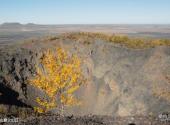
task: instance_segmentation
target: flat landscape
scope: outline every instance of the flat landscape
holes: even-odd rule
[[[109,24],[105,25],[42,25],[30,24],[10,23],[5,23],[0,25],[0,44],[6,44],[21,41],[26,39],[29,38],[29,39],[38,37],[45,36],[57,35],[62,33],[73,32],[99,32],[113,34],[117,34],[126,35],[132,37],[136,37],[155,38],[170,38],[170,25],[145,25],[144,24],[138,25],[137,24],[131,25],[117,25],[113,25]]]

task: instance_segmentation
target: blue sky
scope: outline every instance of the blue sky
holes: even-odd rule
[[[0,23],[7,22],[33,23],[44,24],[170,24],[170,0],[0,0]]]

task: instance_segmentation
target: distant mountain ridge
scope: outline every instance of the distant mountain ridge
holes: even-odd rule
[[[0,24],[0,28],[16,28],[27,27],[40,26],[40,25],[32,23],[23,24],[16,22],[10,22],[12,23],[5,22],[7,23]]]
[[[3,26],[14,26],[18,25],[18,26],[31,25],[39,25],[37,24],[32,23],[22,24],[18,22],[6,22],[1,24],[0,25]]]

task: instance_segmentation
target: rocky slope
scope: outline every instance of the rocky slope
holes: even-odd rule
[[[82,100],[84,106],[74,107],[65,111],[66,114],[85,115],[89,114],[119,116],[133,116],[138,115],[145,116],[152,115],[156,116],[161,113],[170,111],[170,102],[163,98],[159,98],[153,94],[153,90],[155,85],[168,87],[169,82],[167,78],[170,74],[170,47],[166,46],[160,46],[152,48],[134,49],[120,46],[120,45],[108,42],[102,39],[94,39],[90,42],[80,40],[69,39],[56,39],[35,40],[16,45],[6,46],[0,46],[0,94],[1,112],[4,114],[22,114],[22,112],[32,113],[32,107],[36,106],[35,98],[38,96],[44,96],[42,92],[36,88],[28,84],[27,80],[35,75],[36,71],[34,66],[39,64],[39,61],[43,54],[44,50],[49,48],[52,49],[57,47],[61,47],[71,53],[76,53],[83,61],[83,73],[88,80],[88,84],[84,86],[77,92],[78,98]]]

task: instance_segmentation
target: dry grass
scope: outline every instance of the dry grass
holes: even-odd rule
[[[170,46],[170,40],[168,39],[149,39],[135,38],[130,38],[126,36],[120,35],[113,35],[101,33],[82,32],[78,32],[80,33],[67,33],[60,35],[62,36],[55,37],[51,37],[48,39],[49,41],[59,39],[63,39],[63,40],[67,39],[71,40],[84,42],[86,44],[90,44],[92,41],[97,39],[110,42],[113,43],[119,44],[126,47],[131,48],[139,49],[146,48],[150,48],[158,46]]]

